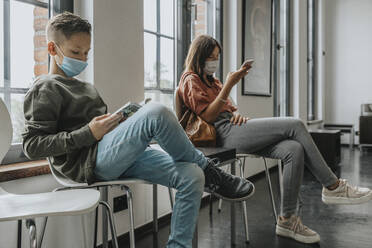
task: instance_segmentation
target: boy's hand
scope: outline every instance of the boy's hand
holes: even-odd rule
[[[107,113],[107,114],[99,116],[93,118],[88,125],[93,135],[97,140],[101,140],[104,135],[114,129],[119,123],[119,121],[122,121],[123,117],[121,114],[113,114]]]

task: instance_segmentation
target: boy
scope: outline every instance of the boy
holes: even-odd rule
[[[84,70],[87,65],[87,56],[90,49],[91,37],[91,25],[80,17],[67,12],[51,18],[47,26],[48,51],[51,57],[50,71],[48,75],[38,77],[26,95],[24,103],[25,129],[22,135],[24,153],[31,158],[49,157],[53,167],[66,176],[78,182],[86,182],[90,184],[96,181],[112,180],[126,177],[143,179],[148,181],[177,189],[176,199],[171,222],[171,232],[167,247],[190,247],[200,205],[203,189],[230,200],[243,200],[254,194],[254,185],[247,180],[224,173],[191,144],[173,113],[160,104],[147,104],[125,121],[121,115],[107,113],[107,107],[93,86],[73,78]],[[167,153],[148,147],[149,142],[154,138]]]

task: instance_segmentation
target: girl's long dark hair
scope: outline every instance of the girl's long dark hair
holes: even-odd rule
[[[205,81],[203,77],[205,64],[206,60],[214,51],[215,47],[219,47],[219,51],[221,54],[222,48],[218,41],[212,37],[207,35],[200,35],[193,40],[190,46],[185,62],[185,72],[190,71],[195,73],[201,78],[202,82],[209,86]],[[207,75],[207,79],[210,83],[214,83],[214,77],[211,75]]]

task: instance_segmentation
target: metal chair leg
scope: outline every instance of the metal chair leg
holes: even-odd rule
[[[95,213],[95,218],[94,231],[94,235],[93,248],[96,248],[97,240],[98,223],[98,208],[96,208]]]
[[[210,194],[209,197],[209,213],[211,217],[213,214],[213,201],[212,194]]]
[[[219,199],[218,210],[218,212],[221,212],[222,208],[222,204],[223,200],[221,199]],[[226,173],[228,169],[228,168],[227,166],[224,170]]]
[[[30,244],[30,248],[37,248],[37,236],[36,227],[34,219],[27,219],[26,222],[26,226],[29,231]]]
[[[263,157],[265,168],[265,172],[267,180],[269,191],[271,201],[274,215],[275,221],[276,224],[277,222],[277,218],[278,218],[276,209],[274,196],[273,193],[271,181],[269,171],[267,165],[266,159]]]
[[[40,241],[38,246],[36,247],[41,248],[42,246],[42,244],[45,233],[46,228],[48,219],[48,215],[47,217],[44,217],[44,220],[41,228]]]
[[[194,234],[192,241],[192,248],[197,248],[198,246],[198,224],[196,224]]]
[[[135,248],[135,243],[134,226],[134,220],[133,203],[132,193],[128,186],[124,186],[125,190],[126,190],[128,207],[129,211],[130,223],[130,228],[129,232],[130,236],[130,248]]]
[[[106,210],[106,213],[108,217],[111,231],[112,240],[112,244],[113,248],[119,248],[118,242],[117,239],[116,227],[115,226],[114,219],[111,207],[105,202],[104,201],[100,201],[99,204],[101,204],[103,208],[107,209]]]
[[[102,208],[102,248],[108,248],[108,224],[107,219],[108,217],[105,211],[104,212]],[[100,188],[101,196],[101,200],[105,202],[108,202],[108,186],[105,186]]]
[[[279,176],[279,180],[280,196],[282,200],[283,197],[283,189],[284,191],[283,184],[283,172],[282,161],[280,160],[278,160],[278,166]]]
[[[245,242],[248,243],[250,242],[249,236],[248,217],[246,201],[242,201],[243,214],[245,230],[246,240]],[[240,173],[242,178],[244,178],[244,171],[245,163],[245,159],[244,157],[244,162],[242,165],[240,158],[239,161]]]
[[[222,199],[219,199],[218,212],[221,212],[222,206]]]
[[[153,184],[153,233],[156,234],[158,233],[158,202],[157,200],[158,196],[157,185],[155,184]]]

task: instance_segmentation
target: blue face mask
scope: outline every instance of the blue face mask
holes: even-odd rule
[[[62,64],[60,64],[56,61],[57,64],[60,68],[66,75],[68,77],[73,77],[80,74],[87,66],[88,64],[87,62],[72,58],[65,56],[60,48],[56,45],[56,46],[63,56],[63,59]]]

